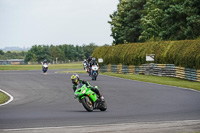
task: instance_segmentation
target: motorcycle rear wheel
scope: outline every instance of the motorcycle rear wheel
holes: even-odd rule
[[[101,111],[105,111],[107,109],[107,105],[105,101],[104,100],[103,105],[100,109]]]

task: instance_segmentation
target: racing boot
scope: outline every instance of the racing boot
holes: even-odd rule
[[[102,100],[104,100],[104,97],[99,93],[97,94],[99,99]]]

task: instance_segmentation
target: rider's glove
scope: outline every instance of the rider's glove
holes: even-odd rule
[[[94,87],[90,85],[86,86],[89,88],[93,88]]]
[[[98,86],[94,86],[95,89],[98,89]]]

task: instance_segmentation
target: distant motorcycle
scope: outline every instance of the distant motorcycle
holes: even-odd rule
[[[49,64],[45,63],[42,65],[42,69],[43,73],[46,73],[48,69],[48,65]]]
[[[79,102],[82,103],[82,104],[84,107],[88,112],[92,112],[95,109],[100,109],[101,111],[105,111],[107,109],[107,105],[104,99],[102,99],[98,98],[97,94],[95,93],[84,84],[79,84],[74,94],[75,94],[75,98],[78,98]],[[95,86],[95,87],[99,88],[96,86]]]
[[[85,71],[87,72],[87,62],[84,62],[83,65]]]
[[[92,78],[92,80],[96,80],[98,75],[98,71],[99,67],[96,65],[92,65],[91,70],[91,74],[90,75]]]

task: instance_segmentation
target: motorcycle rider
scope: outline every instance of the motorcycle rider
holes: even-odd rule
[[[49,65],[48,64],[48,62],[45,58],[44,61],[43,60],[42,65],[45,64]]]
[[[87,60],[86,62],[86,58],[85,60],[84,58],[83,65],[85,71],[85,67],[84,64],[88,65]],[[87,67],[87,66],[86,65],[86,67]]]
[[[43,71],[44,67],[43,65],[46,64],[48,65],[48,62],[45,58],[43,62],[41,62],[42,64],[42,69]]]
[[[84,59],[83,64],[88,62],[86,60],[86,59]]]
[[[99,67],[98,63],[97,63],[95,58],[93,57],[89,64],[89,68],[90,72],[89,75],[91,75],[92,71],[91,73],[92,67],[93,65],[97,65],[97,67]]]
[[[95,87],[91,86],[89,82],[84,80],[79,79],[79,77],[76,73],[76,75],[72,75],[71,78],[73,84],[73,88],[74,92],[76,91],[77,87],[80,83],[83,84],[84,84],[94,92],[97,94],[97,95],[101,100],[105,98],[100,94],[99,90]]]
[[[90,57],[87,59],[88,64],[87,65],[87,71],[89,74],[90,77],[90,71],[91,71],[90,67],[90,63],[92,59],[92,56],[88,56]]]
[[[88,60],[87,58],[88,65],[92,59],[92,56],[89,56]]]
[[[98,63],[96,62],[96,58],[93,57],[89,64],[90,64],[90,67],[92,67],[92,65],[97,65],[98,67]]]

